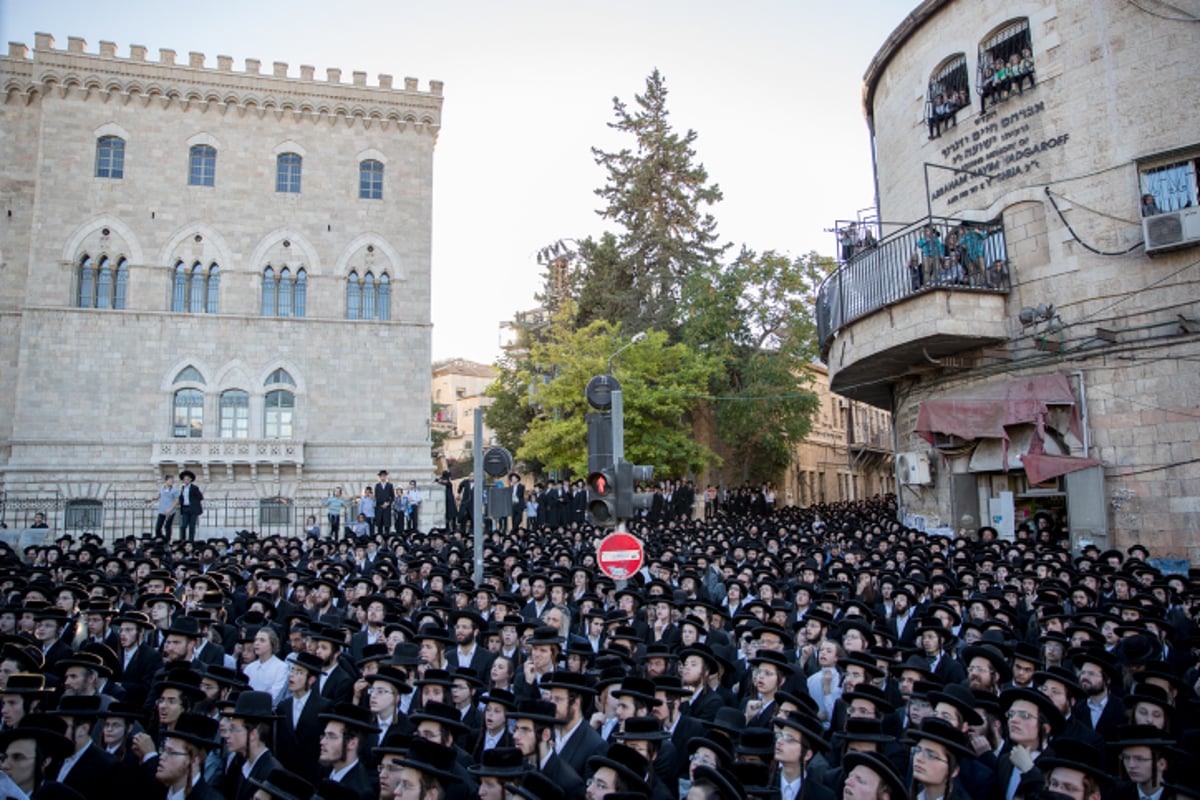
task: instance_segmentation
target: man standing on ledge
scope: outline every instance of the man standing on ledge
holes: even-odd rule
[[[182,483],[179,496],[179,507],[181,531],[181,539],[187,541],[194,541],[199,517],[203,512],[203,494],[199,487],[195,485],[195,474],[189,470],[183,470],[180,474],[180,479]]]
[[[378,474],[379,479],[374,488],[375,514],[375,533],[385,535],[390,534],[392,519],[392,509],[396,496],[394,485],[388,479],[388,470],[380,470]]]
[[[164,475],[163,484],[158,491],[157,506],[157,517],[155,529],[156,538],[161,537],[165,529],[167,541],[172,538],[174,523],[174,516],[177,510],[179,503],[180,490],[174,486],[174,475]]]

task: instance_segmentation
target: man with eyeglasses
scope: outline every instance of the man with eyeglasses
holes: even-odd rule
[[[1074,710],[1081,720],[1088,723],[1103,739],[1110,740],[1126,717],[1126,710],[1122,700],[1110,692],[1110,687],[1121,683],[1121,669],[1115,658],[1099,647],[1085,650],[1072,658],[1072,663],[1077,673],[1086,698],[1076,703]]]
[[[319,694],[315,688],[324,665],[319,656],[301,651],[290,665],[287,682],[288,696],[276,708],[280,718],[277,727],[278,758],[281,764],[288,770],[315,784],[319,777],[320,738],[324,728],[319,717],[333,708],[333,703]]]
[[[793,669],[781,652],[769,650],[763,650],[750,659],[753,694],[748,697],[742,709],[749,727],[767,727],[776,713],[776,695],[782,688],[785,679],[792,674]]]
[[[272,772],[281,768],[281,764],[270,751],[274,741],[274,729],[277,716],[272,710],[272,698],[264,692],[254,691],[243,691],[238,695],[234,709],[222,712],[228,723],[221,728],[227,750],[233,757],[227,766],[223,794],[227,800],[249,800],[257,792],[253,781],[265,781]]]
[[[1043,671],[1034,672],[1034,677],[1038,690],[1051,699],[1058,711],[1063,715],[1065,722],[1061,736],[1068,738],[1081,740],[1100,750],[1105,748],[1105,740],[1074,713],[1074,703],[1085,695],[1072,670],[1062,667],[1051,667]]]
[[[525,760],[533,769],[541,772],[554,783],[562,788],[567,797],[577,798],[585,792],[585,785],[579,774],[554,751],[554,730],[558,722],[556,705],[550,700],[525,700],[520,702],[512,716],[514,722],[513,733],[514,744],[521,752]]]
[[[26,716],[16,728],[0,732],[0,770],[4,771],[0,778],[0,791],[15,798],[29,798],[40,788],[45,790],[59,785],[53,781],[53,766],[71,752],[72,744],[65,735],[66,725],[61,719],[35,713]]]
[[[970,758],[973,754],[967,742],[966,735],[942,719],[931,717],[923,721],[919,729],[909,731],[906,735],[906,741],[911,744],[912,778],[914,788],[919,787],[915,795],[918,800],[967,800],[968,796],[957,779],[961,761]]]
[[[399,710],[400,698],[413,690],[407,681],[407,675],[403,670],[393,666],[387,665],[380,667],[375,673],[364,677],[368,684],[368,706],[374,722],[374,729],[364,740],[364,755],[368,768],[373,768],[376,763],[371,755],[371,751],[377,744],[386,740],[391,733],[412,731],[412,724]]]
[[[834,800],[834,792],[816,780],[808,780],[809,766],[814,755],[827,750],[828,746],[822,736],[822,727],[820,721],[805,713],[801,712],[784,717],[776,717],[773,721],[775,736],[774,758],[781,800]]]
[[[369,710],[349,703],[339,703],[330,711],[319,716],[325,727],[320,739],[319,763],[323,769],[322,778],[336,783],[357,796],[358,800],[375,800],[378,792],[366,767],[359,759],[359,746],[365,736],[374,730],[372,714]]]
[[[1045,790],[1069,797],[1073,800],[1099,800],[1112,783],[1112,778],[1103,765],[1105,751],[1098,751],[1078,740],[1062,739],[1055,742],[1053,753],[1046,756],[1040,764],[1045,773]]]
[[[1160,800],[1163,793],[1163,777],[1168,765],[1167,754],[1175,742],[1165,738],[1162,731],[1152,726],[1142,725],[1129,725],[1118,728],[1118,740],[1112,743],[1113,748],[1119,750],[1119,762],[1121,775],[1129,782],[1119,785],[1112,795],[1115,800]]]
[[[1037,764],[1051,737],[1061,733],[1065,721],[1051,700],[1039,691],[1027,689],[1009,689],[1000,695],[1000,707],[1005,721],[1004,730],[1007,743],[1002,751],[997,764],[997,783],[1006,800],[1011,800],[1023,786],[1039,783],[1042,774]]]
[[[216,719],[193,713],[185,713],[181,717],[177,726],[165,738],[159,754],[155,778],[167,788],[166,800],[223,800],[222,796],[204,780],[203,767],[207,753],[218,746],[218,723]]]

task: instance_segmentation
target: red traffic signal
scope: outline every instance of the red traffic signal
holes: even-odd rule
[[[593,525],[607,527],[615,525],[617,520],[616,507],[616,484],[614,472],[611,468],[591,472],[587,478],[588,500],[588,515]]]

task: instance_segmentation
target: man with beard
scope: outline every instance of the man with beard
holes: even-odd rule
[[[556,671],[545,678],[541,684],[543,691],[548,693],[548,699],[554,703],[556,720],[554,749],[561,759],[581,776],[589,756],[602,754],[608,747],[594,728],[584,722],[583,707],[597,693],[588,684],[584,675],[562,671]]]
[[[1084,691],[1071,670],[1063,667],[1053,667],[1033,674],[1038,690],[1052,701],[1055,707],[1065,718],[1065,726],[1061,735],[1065,738],[1078,739],[1099,750],[1105,750],[1105,741],[1090,725],[1073,712],[1075,703],[1084,697]]]
[[[1012,672],[1007,661],[1001,652],[991,645],[976,645],[967,647],[963,650],[962,659],[967,665],[967,675],[968,685],[971,690],[986,692],[998,696],[1001,686],[1011,680]]]
[[[374,800],[378,793],[365,766],[359,759],[359,745],[363,738],[375,729],[371,711],[349,703],[341,703],[318,718],[325,723],[324,731],[321,737],[319,761],[322,768],[322,777],[354,792],[359,800]]]
[[[391,605],[391,601],[385,596],[378,594],[369,594],[359,598],[356,602],[365,612],[365,626],[350,637],[350,650],[351,656],[356,663],[364,658],[363,649],[368,645],[385,642],[386,634],[384,629],[386,616]]]
[[[1110,692],[1110,686],[1121,682],[1120,667],[1112,656],[1100,648],[1094,648],[1075,655],[1072,660],[1086,698],[1076,703],[1073,711],[1105,740],[1111,740],[1118,728],[1125,720],[1125,708],[1121,699]]]
[[[203,766],[207,753],[218,746],[218,720],[200,714],[186,713],[181,716],[177,727],[165,737],[159,756],[155,777],[167,790],[166,800],[223,800],[220,794],[205,781],[203,775]]]
[[[915,632],[924,655],[928,660],[934,679],[942,683],[962,683],[968,678],[962,665],[947,650],[947,644],[954,636],[952,632],[945,628],[937,618],[930,617],[916,623]],[[900,603],[904,602],[900,594],[897,599]]]
[[[447,670],[452,672],[461,667],[471,668],[481,677],[489,674],[495,655],[479,645],[478,638],[479,632],[482,627],[482,619],[475,611],[468,609],[459,609],[452,613],[449,618],[456,644],[445,656]]]
[[[73,744],[72,752],[64,761],[57,775],[58,781],[94,800],[102,800],[114,796],[113,792],[116,788],[111,782],[117,763],[114,757],[94,743],[92,736],[101,713],[101,702],[99,697],[66,696],[62,698],[58,708],[50,713],[65,720],[67,724],[66,736]]]
[[[914,645],[916,638],[916,624],[915,616],[912,606],[915,599],[911,590],[904,586],[894,589],[892,600],[892,616],[888,618],[887,623],[889,631],[899,644],[910,647]]]
[[[562,646],[562,641],[556,628],[545,626],[537,628],[528,640],[530,650],[528,659],[517,676],[514,686],[514,693],[520,698],[536,698],[540,696],[540,682],[557,668]]]

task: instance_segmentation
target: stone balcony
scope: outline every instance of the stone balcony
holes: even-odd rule
[[[941,359],[1005,341],[1007,334],[1005,308],[1010,286],[1003,224],[999,221],[977,226],[984,236],[981,246],[984,263],[1003,262],[1004,270],[995,274],[965,271],[956,279],[944,279],[921,268],[919,257],[925,226],[932,224],[940,231],[944,242],[960,221],[934,219],[915,222],[882,240],[877,246],[856,252],[825,280],[818,292],[816,312],[821,359],[828,367],[832,392],[880,408],[891,409],[891,384],[912,370],[939,364]]]
[[[278,479],[283,467],[294,467],[296,479],[301,478],[304,462],[304,441],[292,439],[229,439],[174,438],[153,441],[151,462],[156,466],[170,465],[181,469],[187,467],[201,470],[207,482],[214,468],[223,469],[231,479],[235,465],[249,466],[252,477],[257,477],[259,470],[270,470],[274,478]]]

